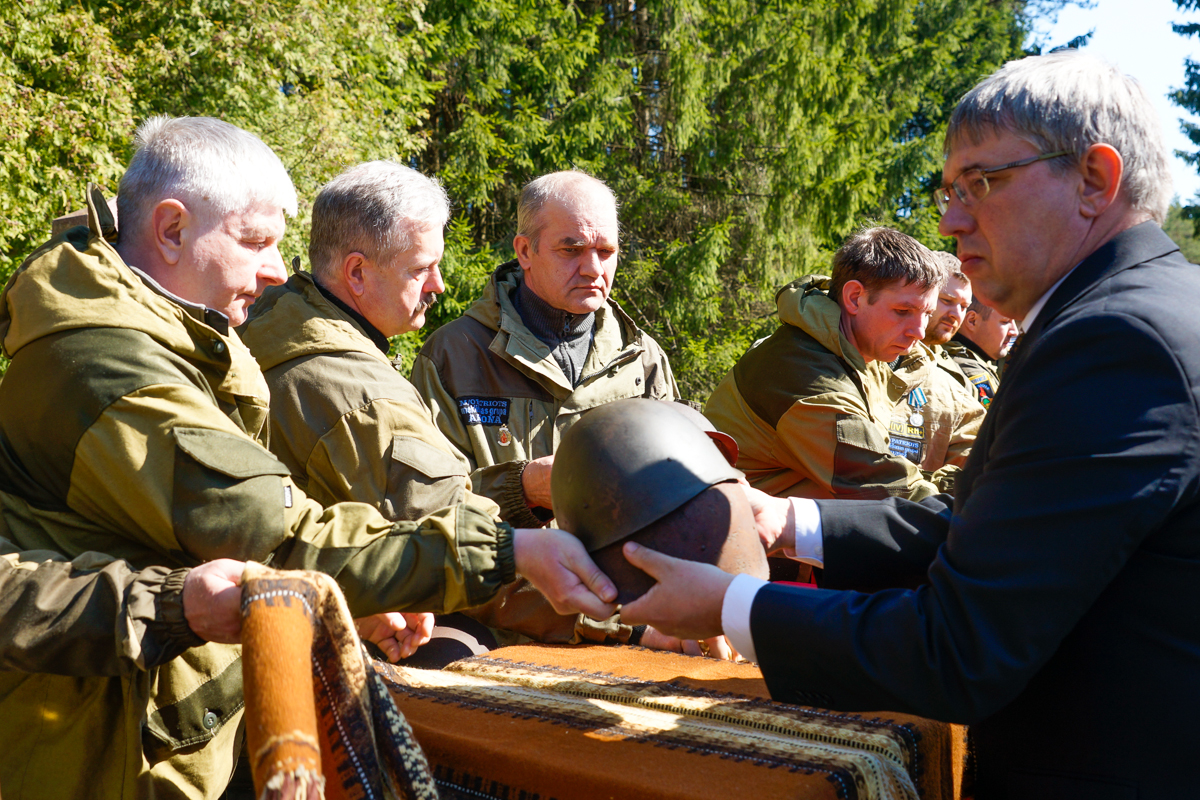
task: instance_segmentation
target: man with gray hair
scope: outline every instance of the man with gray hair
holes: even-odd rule
[[[0,337],[11,363],[0,390],[0,526],[21,550],[55,550],[70,558],[95,550],[140,567],[182,568],[225,557],[321,571],[337,578],[356,616],[396,610],[452,610],[485,602],[519,573],[544,590],[560,609],[610,616],[615,591],[574,539],[559,531],[515,530],[465,502],[412,522],[391,522],[363,503],[321,507],[290,478],[288,468],[265,449],[268,392],[261,371],[233,329],[264,289],[285,279],[279,243],[297,198],[280,159],[257,137],[217,119],[157,117],[137,130],[135,152],[119,188],[120,233],[99,189],[90,190],[88,226],[70,229],[34,252],[17,270],[0,299]],[[0,782],[6,797],[216,797],[226,787],[242,745],[241,652],[231,645],[194,646],[158,667],[119,675],[83,672],[70,663],[58,674],[0,673]]]
[[[651,593],[621,613],[679,635],[710,635],[723,630],[740,652],[758,660],[773,697],[845,710],[886,709],[970,724],[976,748],[976,799],[1189,797],[1200,781],[1193,734],[1200,711],[1200,616],[1194,608],[1200,557],[1200,268],[1187,262],[1160,228],[1171,194],[1166,151],[1152,105],[1140,86],[1113,67],[1081,52],[1062,52],[1009,63],[967,93],[949,120],[942,185],[933,193],[943,235],[952,235],[976,295],[999,313],[1022,321],[1023,337],[1010,355],[1003,386],[991,406],[952,500],[816,503],[794,511],[795,526],[786,525],[786,507],[760,513],[776,518],[774,547],[802,556],[821,544],[826,571],[893,584],[920,575],[926,585],[862,595],[815,590],[803,593],[628,547],[625,555],[660,581]]]
[[[413,520],[464,501],[500,522],[500,509],[492,500],[471,492],[470,464],[434,424],[429,408],[389,356],[389,338],[421,329],[425,312],[445,289],[439,268],[444,249],[443,230],[451,214],[447,194],[436,181],[395,162],[377,161],[351,166],[324,186],[314,200],[309,248],[312,274],[296,270],[285,284],[266,289],[240,333],[262,369],[271,393],[270,449],[288,467],[300,488],[323,505],[352,501],[369,503],[391,520]],[[467,613],[490,626],[541,641],[564,642],[628,638],[630,626],[595,621],[582,614],[561,615],[522,578],[505,586],[491,602]],[[391,660],[407,657],[428,638],[429,616],[393,614],[357,620],[361,632],[381,647]],[[455,627],[422,654],[422,663],[429,663],[432,648],[452,660],[494,645],[485,629],[458,617],[438,619],[438,627]]]
[[[562,434],[584,411],[602,403],[630,397],[676,399],[678,391],[664,352],[609,296],[619,258],[617,202],[606,184],[580,171],[564,171],[541,176],[524,187],[519,198],[517,230],[513,245],[517,258],[497,268],[479,300],[461,317],[431,334],[413,366],[412,381],[431,406],[438,426],[471,464],[474,489],[497,501],[505,520],[536,525],[550,519],[549,477],[555,448]]]

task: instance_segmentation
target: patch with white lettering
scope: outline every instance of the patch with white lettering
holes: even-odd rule
[[[889,447],[891,454],[897,457],[905,458],[918,465],[921,463],[923,446],[922,442],[917,440],[899,436],[894,434],[890,436]]]
[[[460,397],[455,399],[464,425],[503,425],[508,422],[510,405],[510,400],[502,398],[472,397]]]

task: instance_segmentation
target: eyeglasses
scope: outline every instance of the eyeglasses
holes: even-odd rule
[[[1041,161],[1068,155],[1071,151],[1058,151],[1040,155],[992,168],[975,168],[964,171],[950,183],[962,205],[969,207],[983,199],[990,191],[987,175],[1014,168],[1025,166]],[[932,191],[932,198],[940,216],[948,210],[950,198],[948,187],[942,186]]]

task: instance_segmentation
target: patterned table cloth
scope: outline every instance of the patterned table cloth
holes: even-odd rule
[[[852,714],[772,702],[757,667],[630,647],[532,645],[506,648],[455,662],[442,671],[398,667],[376,661],[373,666],[410,724],[432,768],[441,797],[450,800],[595,800],[615,798],[702,798],[719,797],[884,800],[900,799],[951,800],[956,797],[963,757],[961,728],[896,713]]]

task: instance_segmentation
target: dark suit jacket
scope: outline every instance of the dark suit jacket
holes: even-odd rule
[[[1147,223],[1123,232],[1080,264],[1049,299],[1012,360],[958,484],[952,512],[940,501],[821,501],[828,585],[877,585],[927,568],[927,583],[916,590],[887,589],[870,594],[766,587],[756,595],[750,624],[760,664],[775,699],[849,710],[887,709],[971,724],[978,746],[978,799],[1200,797],[1200,486],[1200,268],[1186,262],[1156,224]]]

